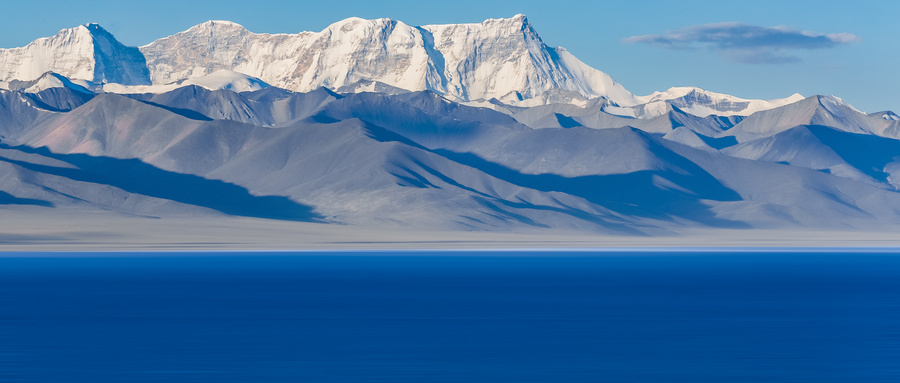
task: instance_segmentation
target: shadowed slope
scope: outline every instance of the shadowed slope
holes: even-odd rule
[[[68,178],[75,181],[87,182],[110,185],[131,193],[139,194],[212,209],[227,214],[242,216],[297,221],[316,221],[319,217],[308,207],[292,201],[286,197],[272,196],[254,196],[242,187],[221,181],[206,179],[198,176],[176,173],[163,170],[135,159],[126,160],[107,157],[96,157],[83,154],[55,154],[44,148],[32,148],[23,146],[11,147],[0,143],[0,148],[16,150],[27,153],[34,153],[71,164],[76,168],[57,167],[4,158],[0,160],[17,165],[29,170]]]
[[[570,177],[550,173],[538,174],[527,174],[501,164],[489,161],[471,153],[462,153],[440,149],[428,149],[402,136],[370,124],[368,129],[372,137],[383,142],[394,141],[435,153],[454,162],[471,167],[492,177],[514,185],[542,192],[558,192],[581,198],[589,202],[622,214],[659,219],[675,216],[713,226],[728,227],[745,227],[740,223],[717,218],[699,200],[736,201],[741,199],[738,193],[722,185],[705,171],[688,160],[656,144],[648,137],[644,137],[653,148],[653,153],[674,167],[632,172],[624,174],[590,175]],[[423,177],[416,177],[415,183],[427,188]]]
[[[894,139],[865,134],[850,133],[826,126],[805,125],[792,128],[775,135],[743,143],[724,151],[724,153],[735,157],[772,162],[786,163],[795,166],[824,171],[842,177],[865,182],[890,183],[897,187],[899,180],[889,177],[900,170],[898,163],[900,156],[900,141]]]
[[[54,206],[52,202],[37,199],[25,198],[19,198],[12,195],[6,192],[0,191],[0,205],[31,205],[47,207],[52,207]],[[1,157],[0,161],[4,161]]]

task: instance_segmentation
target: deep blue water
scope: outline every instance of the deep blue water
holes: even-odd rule
[[[330,253],[58,254],[0,255],[0,381],[43,382],[894,382],[900,381],[900,253],[576,252],[334,252]]]

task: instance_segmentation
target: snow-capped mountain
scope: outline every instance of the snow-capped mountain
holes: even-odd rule
[[[15,80],[27,81],[36,79],[48,72],[55,72],[72,79],[84,80],[101,83],[117,83],[129,85],[150,84],[149,73],[143,56],[137,48],[125,46],[119,42],[108,32],[97,24],[87,24],[64,30],[51,37],[37,39],[23,48],[0,49],[0,80],[6,81]]]
[[[558,103],[584,105],[595,99],[606,99],[605,112],[633,118],[652,118],[665,114],[669,104],[700,117],[711,115],[744,115],[803,99],[798,95],[774,101],[748,100],[693,88],[676,88],[637,98],[606,74],[583,63],[563,48],[546,46],[523,14],[507,19],[490,19],[481,23],[413,26],[391,19],[368,20],[352,18],[336,22],[320,32],[302,32],[295,34],[257,34],[229,21],[210,21],[138,48],[124,46],[96,23],[60,31],[56,36],[36,40],[26,47],[0,50],[0,82],[33,80],[47,72],[58,73],[93,90],[118,93],[141,92],[161,93],[192,82],[195,78],[233,72],[254,80],[256,85],[236,85],[238,90],[251,90],[266,84],[293,91],[306,92],[322,87],[346,93],[366,91],[387,92],[428,90],[455,101],[493,107],[497,102],[515,106],[534,106]],[[196,83],[209,89],[216,86]]]
[[[259,79],[245,74],[228,70],[219,70],[209,74],[167,84],[149,85],[125,85],[113,83],[103,84],[90,83],[85,86],[100,92],[127,94],[152,93],[157,94],[165,93],[178,88],[190,86],[198,86],[210,90],[228,90],[236,92],[251,92],[269,87],[270,85]]]
[[[693,87],[675,87],[663,92],[655,92],[651,95],[636,97],[645,113],[665,107],[665,104],[670,104],[688,113],[702,117],[710,115],[729,116],[739,115],[746,116],[762,110],[767,110],[797,102],[804,99],[803,95],[795,94],[787,98],[771,100],[744,99],[724,94],[716,93]]]
[[[414,27],[392,19],[367,20],[352,18],[334,23],[321,32],[302,32],[298,34],[255,34],[235,23],[220,21],[207,22],[139,48],[145,57],[154,83],[167,83],[212,73],[217,70],[231,70],[257,77],[272,85],[295,91],[309,91],[321,86],[336,89],[373,81],[409,91],[430,90],[456,100],[518,99],[535,97],[552,89],[572,90],[585,97],[607,97],[618,103],[633,104],[633,96],[607,75],[580,62],[565,50],[546,46],[524,16],[518,15],[509,19],[490,19],[478,24],[435,25]]]
[[[56,73],[51,72],[47,72],[36,79],[29,81],[24,81],[14,80],[8,83],[6,89],[11,90],[21,91],[25,93],[38,93],[48,89],[59,88],[68,88],[83,93],[92,94],[93,92],[86,86],[88,83],[84,81],[77,81],[82,84],[79,84],[66,77]]]

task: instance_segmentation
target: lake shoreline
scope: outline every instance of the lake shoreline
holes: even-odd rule
[[[581,249],[646,249],[801,248],[838,248],[883,249],[900,248],[900,236],[896,227],[888,226],[865,230],[819,229],[743,229],[675,228],[669,233],[653,236],[631,236],[535,228],[512,232],[461,231],[445,230],[418,230],[400,227],[374,227],[282,221],[224,216],[174,217],[163,218],[127,216],[112,212],[68,210],[37,214],[31,209],[3,209],[0,224],[0,252],[74,251],[244,251],[353,250],[427,250],[431,249],[464,250]]]

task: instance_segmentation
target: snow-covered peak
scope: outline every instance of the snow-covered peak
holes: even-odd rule
[[[189,79],[182,84],[182,86],[193,85],[199,86],[211,90],[229,90],[237,92],[257,91],[269,87],[268,84],[257,78],[242,73],[226,70],[221,70],[202,77]]]
[[[186,30],[164,38],[157,40],[148,46],[157,42],[175,39],[182,40],[197,40],[209,43],[218,39],[226,39],[230,36],[241,36],[252,33],[240,24],[229,21],[217,20],[210,20],[196,25]]]
[[[128,94],[159,94],[168,92],[182,87],[191,86],[196,86],[210,90],[229,90],[237,93],[260,90],[269,87],[270,85],[257,78],[239,72],[224,70],[220,70],[207,75],[188,79],[183,81],[175,82],[169,84],[147,85],[137,85],[127,86],[119,84],[106,84],[102,86],[102,91],[107,93]]]
[[[393,22],[394,20],[386,18],[372,19],[365,19],[357,17],[351,17],[335,22],[326,27],[324,31],[346,31],[355,29],[362,24],[370,26],[379,25],[387,25]]]
[[[900,120],[900,116],[891,111],[886,111],[881,113],[881,118],[885,120],[894,121]]]
[[[215,31],[217,33],[242,33],[247,32],[246,28],[239,24],[234,22],[222,20],[210,20],[194,26],[185,31],[178,33],[181,34],[211,33],[211,31]]]
[[[82,93],[91,94],[93,93],[83,86],[74,83],[64,76],[51,72],[47,72],[39,78],[24,85],[27,85],[20,91],[27,93],[38,93],[45,90],[55,88],[68,88]]]
[[[96,82],[113,82],[127,84],[149,84],[149,77],[145,62],[137,48],[127,47],[118,42],[111,34],[96,23],[90,23],[62,30],[53,36],[38,39],[21,48],[0,49],[0,80],[8,81],[13,80],[28,81],[37,79],[47,72],[55,72],[72,79],[78,79]]]
[[[648,102],[673,99],[683,97],[693,92],[701,91],[701,92],[705,91],[703,89],[695,87],[672,87],[667,90],[662,92],[656,91],[649,95],[645,96],[638,96],[637,98],[642,102]]]
[[[52,71],[63,73],[68,77],[88,79],[93,79],[93,39],[87,25],[82,25],[74,28],[63,29],[53,36],[36,39],[23,48],[0,49],[0,79],[7,81],[15,80],[28,81],[37,79],[45,73]]]
[[[224,20],[210,20],[206,22],[205,22],[199,25],[212,26],[219,26],[231,28],[244,28],[242,25],[235,22]]]
[[[405,41],[393,41],[400,44],[407,43],[412,39],[417,39],[421,42],[421,36],[417,36],[416,29],[400,21],[387,18],[371,19],[364,19],[356,17],[352,17],[333,23],[321,32],[314,35],[326,37],[332,40],[327,43],[331,46],[341,45],[351,49],[366,48],[365,45],[372,42],[398,37]],[[401,49],[404,47],[395,47]]]
[[[308,91],[321,87],[340,89],[360,83],[376,83],[411,91],[430,90],[457,101],[500,99],[512,95],[519,99],[531,99],[552,90],[573,91],[586,98],[608,97],[617,103],[633,104],[632,95],[604,73],[589,67],[564,50],[546,46],[522,14],[506,19],[488,19],[481,23],[437,25],[414,27],[397,20],[350,18],[336,22],[319,32],[303,32],[296,34],[256,34],[232,23],[208,22],[142,47],[154,83],[170,83],[210,74],[218,70],[229,70],[248,74],[274,86],[296,91]]]
[[[75,28],[78,28],[86,30],[93,35],[104,35],[113,36],[105,29],[98,23],[90,22],[91,23],[86,23]]]
[[[854,107],[841,98],[833,95],[827,96],[818,96],[819,103],[824,107],[830,112],[834,114],[841,114],[840,109],[849,109],[857,113],[861,114],[865,114]]]
[[[768,110],[800,101],[805,98],[798,93],[785,98],[771,100],[745,99],[725,94],[712,92],[696,87],[674,87],[662,92],[655,92],[649,95],[636,97],[640,104],[652,104],[660,102],[666,102],[688,113],[702,117],[710,115],[730,116],[737,115],[749,115],[762,110]]]
[[[487,19],[480,24],[487,27],[497,26],[506,27],[511,27],[520,29],[531,28],[531,27],[525,14],[517,14],[510,18],[493,18]]]

